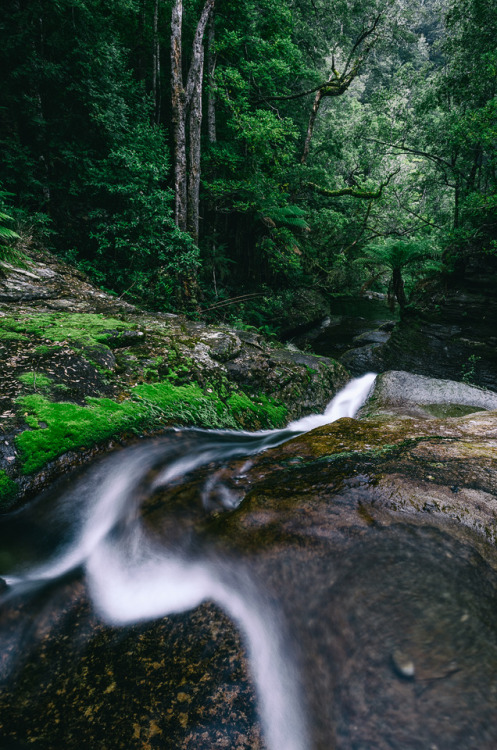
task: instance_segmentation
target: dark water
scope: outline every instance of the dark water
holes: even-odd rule
[[[398,321],[398,312],[392,313],[385,300],[347,297],[343,298],[335,298],[331,304],[331,316],[324,321],[320,326],[299,336],[295,336],[292,340],[297,346],[304,347],[307,343],[317,355],[339,358],[348,350],[360,345],[353,340],[358,336],[379,328],[386,323],[392,323]]]

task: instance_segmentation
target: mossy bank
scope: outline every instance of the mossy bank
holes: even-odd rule
[[[5,509],[25,492],[42,487],[71,465],[81,463],[114,441],[126,441],[174,425],[253,430],[282,427],[286,422],[311,411],[321,411],[349,377],[344,368],[334,361],[268,344],[260,334],[220,327],[212,327],[174,315],[150,315],[91,286],[83,275],[47,254],[34,255],[25,268],[8,268],[6,278],[0,279],[0,358],[3,364],[0,379],[0,503]]]

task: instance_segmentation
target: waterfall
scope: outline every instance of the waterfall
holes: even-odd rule
[[[211,462],[250,456],[277,445],[294,436],[344,417],[353,417],[368,396],[375,378],[373,373],[351,381],[330,403],[323,414],[308,416],[292,422],[285,429],[252,433],[225,431],[185,430],[157,441],[147,441],[111,455],[93,467],[64,494],[50,512],[65,527],[64,539],[48,559],[18,571],[6,579],[13,592],[27,590],[59,577],[78,567],[83,567],[94,606],[104,620],[114,626],[149,620],[192,609],[208,600],[215,602],[235,621],[244,636],[256,689],[265,739],[270,750],[306,750],[308,743],[302,703],[298,694],[296,668],[285,648],[284,629],[274,605],[264,601],[263,595],[243,573],[235,574],[215,556],[206,559],[192,554],[191,547],[168,546],[151,539],[141,521],[135,497],[150,471],[155,471],[147,489],[156,490]],[[225,508],[232,509],[238,501],[227,487],[219,495]]]

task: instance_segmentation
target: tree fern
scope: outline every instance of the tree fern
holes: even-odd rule
[[[5,226],[5,222],[12,221],[12,218],[2,210],[3,206],[1,205],[8,194],[4,191],[0,190],[0,263],[11,262],[16,260],[19,254],[17,250],[13,245],[13,241],[19,238],[18,234],[7,226]]]
[[[302,209],[295,205],[289,204],[282,206],[273,205],[262,206],[260,212],[260,216],[263,222],[269,226],[288,226],[309,231],[309,226],[304,217],[306,212]]]

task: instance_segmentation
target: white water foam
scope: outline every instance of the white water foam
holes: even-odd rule
[[[291,423],[284,430],[255,433],[217,432],[192,432],[202,438],[194,452],[184,455],[164,443],[134,447],[114,455],[94,469],[69,494],[63,502],[75,505],[75,531],[71,545],[47,562],[8,580],[9,584],[33,585],[37,581],[54,579],[84,564],[91,597],[102,618],[113,624],[124,624],[153,619],[192,609],[209,599],[219,605],[238,625],[245,637],[266,741],[270,750],[305,750],[309,746],[295,668],[283,642],[283,629],[273,603],[269,604],[242,571],[236,572],[229,561],[193,557],[189,551],[160,547],[148,537],[141,523],[134,497],[142,479],[163,458],[169,461],[152,485],[152,490],[212,461],[250,455],[282,442],[292,436],[344,417],[352,417],[365,401],[376,376],[369,374],[350,382],[330,403],[323,415],[312,415]],[[227,507],[233,507],[233,501],[227,496]]]
[[[310,415],[290,423],[286,429],[295,432],[305,432],[330,423],[344,417],[354,417],[357,412],[364,403],[368,396],[376,377],[375,373],[368,373],[361,377],[350,381],[334,398],[328,405],[323,414]]]

